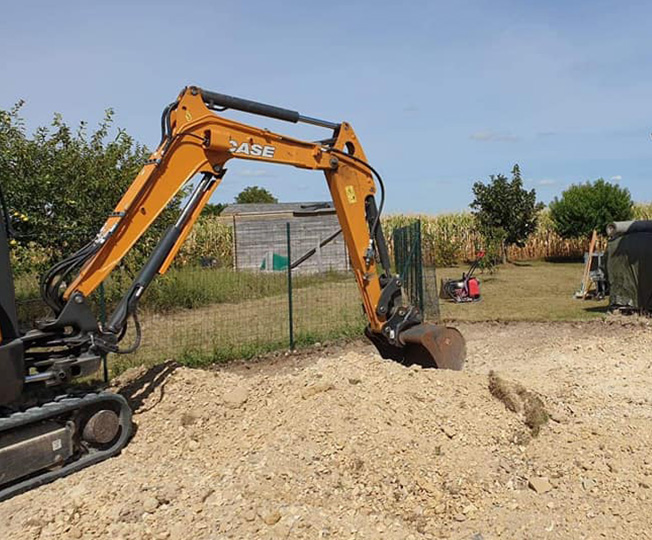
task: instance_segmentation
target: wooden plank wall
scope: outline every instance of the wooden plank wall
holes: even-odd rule
[[[292,259],[295,260],[339,229],[339,222],[334,214],[321,214],[317,215],[254,219],[235,219],[236,269],[258,270],[262,262],[270,251],[285,257],[287,253],[286,223],[290,222]],[[323,271],[345,271],[349,269],[348,256],[343,238],[341,235],[320,250],[321,254],[316,254],[298,267],[294,272],[301,273],[313,273]]]

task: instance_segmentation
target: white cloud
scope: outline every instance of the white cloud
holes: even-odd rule
[[[266,170],[262,169],[243,169],[235,172],[236,176],[252,178],[265,178],[263,177],[272,178],[277,176]]]
[[[480,131],[474,133],[470,135],[470,139],[481,142],[514,142],[519,140],[519,138],[510,134],[506,133],[501,133],[490,131]]]
[[[615,175],[610,178],[611,181],[618,182],[622,180],[622,176],[620,175]]]

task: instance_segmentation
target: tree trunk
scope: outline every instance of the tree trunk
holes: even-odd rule
[[[505,241],[504,240],[501,244],[502,260],[502,264],[506,264],[508,262],[507,257],[507,245]]]

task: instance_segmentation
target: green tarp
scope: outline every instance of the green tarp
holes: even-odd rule
[[[608,231],[610,235],[607,250],[607,276],[610,292],[610,304],[612,308],[630,308],[638,311],[652,312],[652,221],[638,221],[634,222],[618,222],[609,226]]]
[[[273,254],[266,256],[263,260],[260,267],[261,270],[265,270],[278,271],[287,270],[288,264],[288,257],[274,253]]]

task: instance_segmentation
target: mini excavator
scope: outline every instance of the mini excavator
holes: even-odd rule
[[[131,409],[123,396],[105,391],[60,393],[75,379],[91,375],[99,369],[105,354],[133,352],[139,345],[141,332],[137,311],[139,301],[154,277],[167,271],[201,211],[224,176],[226,163],[233,158],[282,164],[324,172],[348,250],[368,323],[365,333],[383,357],[408,365],[461,370],[466,352],[465,341],[457,329],[425,323],[421,311],[403,301],[401,277],[393,275],[380,219],[385,196],[382,178],[369,163],[351,125],[304,116],[295,111],[188,86],[161,114],[161,141],[93,240],[54,266],[41,279],[41,295],[53,314],[27,331],[19,330],[9,257],[8,234],[12,228],[5,203],[0,228],[0,501],[118,454],[128,442],[132,431]],[[99,323],[88,302],[89,295],[99,286],[184,186],[194,186],[174,224],[166,230],[153,252],[104,325]],[[241,123],[217,114],[228,109],[291,122],[312,124],[331,131],[325,140],[307,142]],[[121,346],[129,323],[135,325],[135,343]],[[376,206],[376,178],[381,190],[380,205]]]

